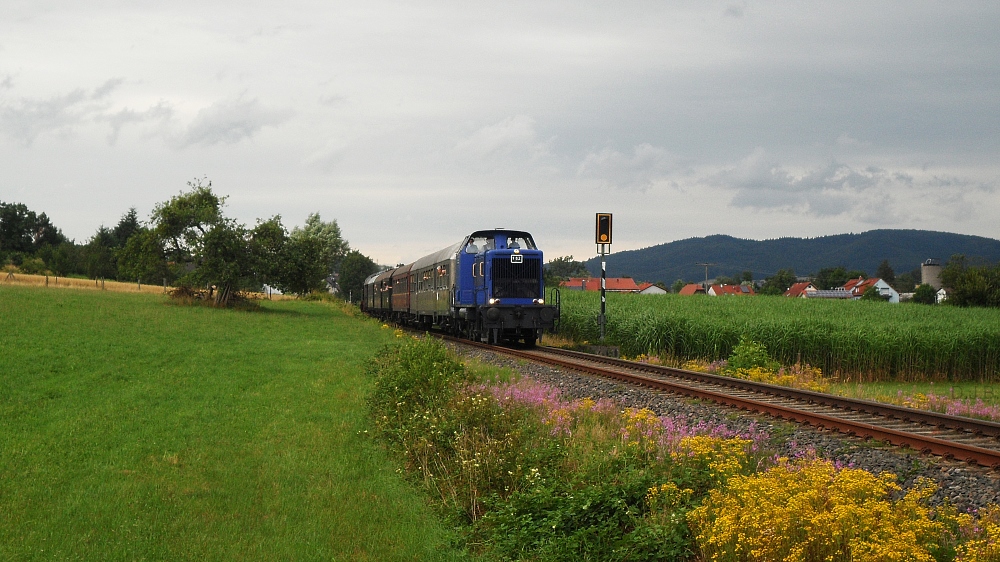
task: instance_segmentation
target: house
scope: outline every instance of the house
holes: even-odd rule
[[[814,292],[818,289],[810,282],[797,282],[790,287],[783,295],[783,296],[795,298],[807,298],[809,292]]]
[[[706,294],[705,290],[701,284],[692,283],[686,285],[680,290],[678,294],[684,295]]]
[[[599,278],[571,278],[560,283],[560,288],[568,290],[599,291],[601,287],[601,279]],[[639,293],[641,289],[632,278],[606,278],[605,283],[605,288],[607,292],[631,293]]]
[[[711,285],[707,292],[708,295],[713,296],[750,296],[755,295],[753,287],[748,285]]]
[[[640,291],[639,289],[638,294],[667,294],[667,291],[656,285],[652,283],[645,282],[639,284]]]
[[[895,303],[899,303],[900,300],[899,293],[883,280],[879,278],[872,278],[866,279],[860,278],[849,280],[842,288],[851,293],[853,299],[860,299],[870,287],[874,287],[878,290],[879,294],[887,298],[888,302]]]

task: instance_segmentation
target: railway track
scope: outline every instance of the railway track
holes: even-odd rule
[[[973,463],[1000,470],[1000,423],[972,419],[863,400],[851,399],[831,395],[726,377],[599,356],[554,348],[540,347],[528,350],[491,346],[465,340],[446,338],[452,341],[531,361],[538,362],[621,381],[627,383],[712,401],[745,410],[764,413],[780,418],[838,431],[853,436],[875,439],[923,452]]]

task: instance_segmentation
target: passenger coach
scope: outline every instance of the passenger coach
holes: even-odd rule
[[[423,257],[410,264],[377,273],[367,278],[364,286],[362,308],[371,315],[426,329],[436,325],[447,332],[490,343],[521,341],[533,346],[544,330],[552,330],[559,315],[559,307],[545,302],[542,275],[543,255],[527,232],[501,229],[474,232],[460,242],[438,252]]]

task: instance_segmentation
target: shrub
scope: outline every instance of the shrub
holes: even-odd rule
[[[690,512],[688,518],[694,530],[698,547],[705,559],[718,561],[767,560],[805,561],[896,560],[930,561],[953,556],[960,524],[967,520],[948,508],[932,509],[926,502],[937,488],[929,480],[920,481],[900,499],[894,500],[892,495],[900,492],[895,475],[887,473],[876,476],[866,471],[848,468],[838,469],[828,461],[811,459],[792,463],[785,462],[762,473],[731,478],[725,487],[712,490],[703,504]]]
[[[780,367],[780,364],[772,359],[768,353],[765,345],[754,341],[746,336],[741,336],[739,343],[735,346],[731,354],[728,359],[728,364],[727,369],[733,371],[743,369],[750,370],[748,369],[758,368],[775,371]]]
[[[447,402],[456,394],[458,384],[469,380],[468,373],[460,363],[450,356],[442,344],[429,338],[408,338],[400,345],[394,345],[384,348],[374,359],[369,368],[369,374],[374,377],[373,388],[367,399],[367,405],[379,432],[394,442],[401,443],[404,435],[413,427],[424,425],[430,415]]]
[[[915,288],[914,293],[912,298],[912,302],[922,304],[929,304],[931,305],[936,304],[937,298],[935,289],[931,285],[925,284],[921,284]]]

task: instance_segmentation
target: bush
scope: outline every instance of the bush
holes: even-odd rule
[[[892,499],[900,490],[895,475],[887,473],[877,476],[863,470],[835,468],[831,462],[812,459],[778,466],[756,475],[735,477],[723,488],[712,490],[703,504],[688,514],[704,559],[724,561],[761,560],[812,561],[893,561],[900,560],[929,561],[953,558],[960,524],[969,519],[946,507],[935,510],[926,503],[937,487],[928,480],[920,481],[899,500]]]
[[[420,426],[424,416],[437,410],[455,395],[458,384],[469,380],[468,374],[462,365],[450,356],[442,344],[429,338],[422,339],[410,338],[401,345],[396,345],[385,348],[377,355],[369,368],[369,373],[374,377],[373,388],[368,397],[368,406],[379,431],[398,444],[412,425]]]
[[[764,344],[756,342],[745,336],[741,336],[739,343],[734,347],[728,361],[727,369],[734,371],[742,369],[749,370],[755,368],[759,368],[772,371],[776,371],[780,368],[780,364],[771,358]]]
[[[913,295],[912,302],[922,304],[936,304],[936,292],[934,288],[927,284],[922,284],[917,286]]]

